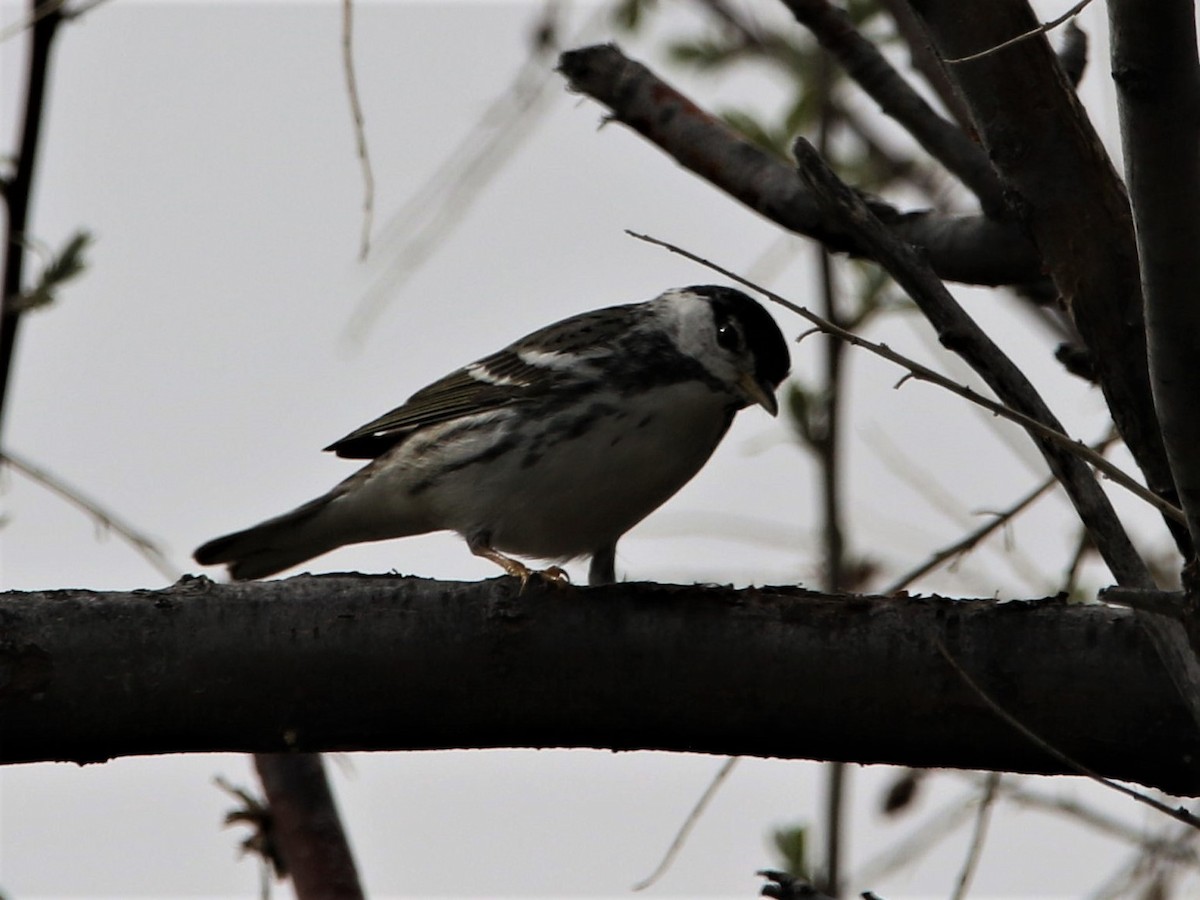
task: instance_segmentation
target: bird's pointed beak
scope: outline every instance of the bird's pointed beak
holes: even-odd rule
[[[743,373],[738,379],[738,383],[747,397],[762,407],[772,416],[776,416],[778,412],[778,404],[773,389],[760,383],[751,373]]]

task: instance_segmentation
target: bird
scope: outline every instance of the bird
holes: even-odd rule
[[[757,301],[731,286],[702,285],[670,289],[651,300],[584,312],[543,327],[496,352],[456,370],[413,394],[406,402],[324,448],[343,458],[370,461],[322,496],[258,525],[208,541],[194,552],[195,561],[204,566],[224,564],[233,580],[265,578],[344,545],[450,530],[462,536],[473,554],[490,560],[525,584],[534,573],[553,581],[569,580],[558,565],[536,571],[516,557],[559,563],[590,556],[589,585],[615,581],[616,541],[688,483],[711,456],[740,410],[756,404],[774,417],[778,411],[776,392],[791,367],[787,344],[773,318]]]

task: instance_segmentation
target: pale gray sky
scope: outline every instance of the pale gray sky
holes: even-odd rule
[[[379,268],[356,263],[361,188],[342,77],[337,3],[182,4],[119,0],[65,26],[58,47],[34,218],[35,237],[57,247],[80,225],[96,233],[87,274],[24,325],[5,437],[13,451],[29,457],[160,539],[184,571],[198,542],[309,500],[352,469],[319,449],[449,370],[552,320],[596,306],[649,298],[667,287],[718,280],[710,272],[624,236],[625,227],[651,233],[736,268],[748,268],[777,237],[773,228],[696,180],[619,125],[598,130],[597,106],[556,89],[545,116],[444,249],[399,291],[360,344],[344,338],[351,315]],[[652,868],[718,764],[718,758],[641,753],[499,751],[352,755],[331,770],[367,885],[375,896],[621,895]],[[254,896],[256,866],[236,859],[237,832],[218,827],[230,801],[210,783],[214,774],[251,784],[245,757],[211,755],[122,760],[99,766],[35,765],[0,770],[0,889],[12,896]],[[992,422],[922,384],[892,390],[901,372],[852,353],[851,493],[854,548],[899,571],[960,534],[975,512],[1005,506],[1042,476],[1029,447],[1000,441]],[[361,3],[357,13],[357,58],[382,223],[437,167],[522,65],[532,3]],[[814,471],[781,422],[749,410],[698,478],[621,544],[617,570],[637,579],[750,583],[814,581]],[[819,818],[821,769],[813,763],[745,760],[654,895],[756,895],[755,869],[775,862],[764,841],[770,826]],[[157,587],[165,582],[121,542],[20,476],[5,476],[0,584],[4,589]],[[1029,813],[999,814],[977,880],[980,896],[1076,895],[1120,861],[1119,846]],[[1032,596],[1051,590],[1072,540],[1066,507],[1055,498],[1013,529],[1012,546],[1051,576],[1028,580],[1010,566],[1000,543],[924,586],[962,595]],[[1042,340],[999,299],[961,292],[1039,382],[1072,431],[1089,440],[1101,433],[1101,399],[1058,373]],[[340,550],[305,567],[317,572],[360,568],[469,580],[497,574],[449,535]],[[889,771],[854,770],[851,870],[912,827],[880,820],[873,810]],[[890,897],[948,895],[966,846],[962,832],[903,877],[855,887]],[[11,148],[24,41],[0,44],[3,150]],[[771,80],[750,75],[736,85],[685,78],[695,97],[771,105]],[[882,457],[936,474],[958,512],[938,511]],[[940,357],[917,320],[895,320],[876,335],[925,359]],[[811,290],[810,249],[797,241],[797,261],[771,283],[802,303]],[[1051,791],[1078,791],[1140,824],[1143,815],[1074,781],[1042,782]],[[660,35],[692,27],[684,4],[667,4]],[[948,779],[921,804],[925,816],[964,789]],[[795,369],[811,372],[815,342],[794,350]],[[631,54],[652,59],[658,42],[626,43]],[[1088,82],[1103,91],[1102,47]],[[780,313],[787,335],[806,327]],[[24,7],[1,3],[5,24]]]

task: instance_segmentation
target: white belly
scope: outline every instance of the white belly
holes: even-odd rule
[[[466,537],[481,536],[499,551],[559,561],[593,552],[612,543],[681,488],[702,467],[726,431],[733,413],[726,399],[697,384],[682,384],[655,391],[653,405],[628,398],[603,398],[580,411],[595,413],[592,422],[562,420],[540,421],[532,432],[513,431],[513,412],[504,414],[510,427],[482,433],[475,445],[464,445],[460,452],[463,460],[486,456],[489,440],[497,453],[431,481],[413,496],[435,527],[453,529]],[[498,453],[506,440],[512,445],[508,453]]]

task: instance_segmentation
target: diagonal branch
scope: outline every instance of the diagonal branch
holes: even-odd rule
[[[985,215],[1003,220],[1007,215],[1003,186],[985,153],[955,124],[945,119],[913,89],[872,42],[855,29],[847,14],[826,0],[784,0],[785,4],[799,22],[808,28],[867,94],[879,104],[882,111],[906,129],[929,154],[951,172],[980,199]]]
[[[1022,413],[1054,433],[1063,429],[1028,379],[971,318],[917,254],[888,231],[854,192],[841,182],[809,144],[800,138],[793,148],[803,177],[823,201],[830,216],[842,219],[845,228],[859,234],[877,260],[916,303],[933,326],[942,344],[963,358],[1008,407]],[[1118,583],[1130,586],[1151,586],[1150,575],[1099,485],[1086,465],[1032,428],[1030,432],[1052,471],[1059,480]]]
[[[111,530],[124,540],[168,581],[172,581],[179,577],[180,569],[171,562],[157,541],[126,521],[117,514],[54,475],[31,462],[4,450],[0,455],[0,466],[7,465],[90,516],[102,527]]]
[[[1039,35],[973,61],[946,67],[946,72],[969,107],[979,136],[1010,191],[1011,202],[1034,242],[1090,353],[1095,372],[1117,428],[1145,476],[1150,489],[1179,505],[1151,395],[1141,300],[1141,285],[1131,212],[1125,191],[1081,104],[1044,36]],[[922,18],[935,49],[943,59],[958,58],[998,44],[1039,25],[1025,0],[994,0],[965,15],[960,0],[913,0],[912,6]],[[1179,546],[1187,547],[1186,529],[1172,528]]]
[[[832,223],[789,164],[754,145],[655,76],[648,68],[626,57],[610,43],[567,52],[560,57],[559,71],[566,77],[572,90],[591,96],[611,110],[611,117],[633,129],[685,167],[742,203],[784,228],[819,240],[833,250],[868,256],[855,237]],[[927,212],[903,214],[883,202],[873,201],[873,209],[902,240],[921,248],[933,269],[945,279],[977,284],[1033,283],[1043,278],[1040,259],[1020,229],[980,216],[950,216]]]
[[[817,330],[836,337],[845,342],[869,351],[908,370],[906,377],[936,385],[1024,428],[1033,435],[1059,447],[1063,452],[1091,465],[1115,482],[1153,506],[1166,516],[1182,521],[1183,515],[1181,511],[1141,485],[1137,481],[1099,453],[1036,417],[991,399],[893,350],[885,344],[876,343],[833,323],[745,278],[721,266],[662,240],[629,231],[630,236],[659,246],[686,257],[762,294],[776,303],[800,315],[812,323]]]

